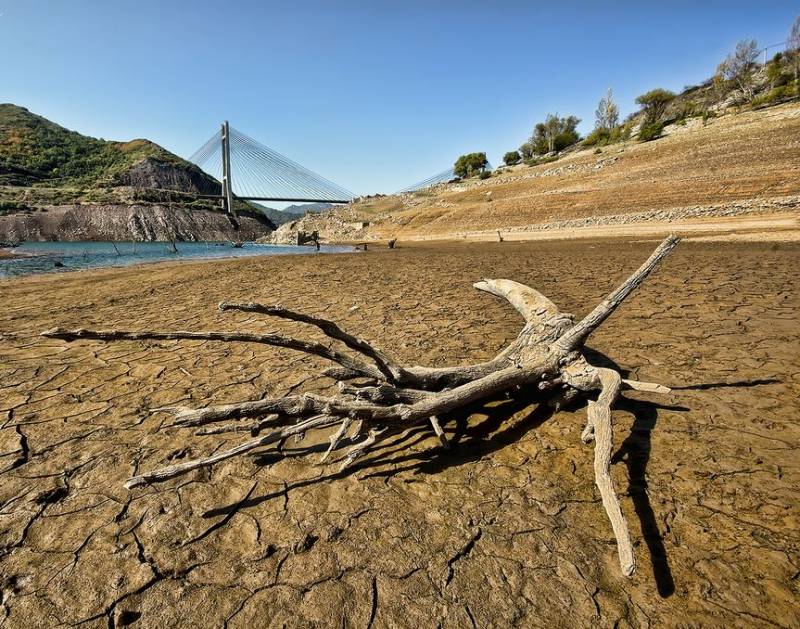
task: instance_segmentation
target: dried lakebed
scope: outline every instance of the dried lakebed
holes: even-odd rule
[[[592,338],[593,362],[613,364],[631,377],[673,386],[665,397],[626,391],[615,412],[614,479],[630,528],[640,569],[632,579],[620,575],[615,544],[592,475],[592,449],[580,443],[585,407],[550,415],[521,400],[506,400],[439,419],[455,450],[443,451],[433,430],[417,429],[398,436],[360,463],[352,475],[338,475],[336,458],[320,467],[321,448],[287,440],[282,449],[301,456],[278,459],[272,450],[149,488],[127,491],[122,485],[129,476],[228,448],[240,438],[156,430],[165,418],[146,409],[175,404],[198,406],[304,391],[330,393],[331,381],[317,375],[327,363],[278,348],[187,342],[64,343],[38,336],[50,326],[234,330],[244,328],[307,335],[297,324],[217,312],[219,300],[271,302],[327,317],[404,360],[444,366],[490,358],[519,332],[519,316],[505,304],[470,288],[481,277],[508,277],[540,289],[565,311],[581,316],[648,256],[656,243],[586,242],[426,245],[340,256],[266,257],[21,278],[4,283],[0,327],[0,615],[6,628],[82,623],[87,627],[268,626],[629,626],[797,626],[800,441],[799,245],[684,242]]]

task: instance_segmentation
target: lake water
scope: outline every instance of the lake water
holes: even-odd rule
[[[22,244],[12,251],[31,257],[9,258],[0,258],[0,278],[42,273],[58,272],[105,267],[113,267],[164,261],[297,254],[317,254],[315,247],[246,243],[240,248],[235,248],[229,243],[199,242],[176,242],[177,253],[173,252],[171,243],[157,242],[136,243],[126,242],[119,243],[103,242],[31,242]],[[354,251],[353,247],[323,245],[319,253],[337,253]]]

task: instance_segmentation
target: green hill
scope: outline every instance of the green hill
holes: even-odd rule
[[[64,128],[21,107],[11,104],[0,104],[0,185],[15,186],[36,186],[52,188],[106,188],[123,187],[167,189],[186,192],[219,193],[219,183],[192,164],[150,141],[139,139],[128,142],[116,142],[93,138]]]

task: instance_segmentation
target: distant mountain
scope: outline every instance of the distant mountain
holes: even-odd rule
[[[330,209],[335,206],[330,203],[308,203],[304,204],[297,204],[291,205],[284,209],[283,212],[299,216],[303,216],[308,213],[320,213]]]
[[[212,194],[219,193],[219,183],[196,166],[184,160],[149,140],[138,139],[127,142],[116,142],[93,138],[62,127],[21,107],[11,104],[0,104],[0,185],[21,186],[42,185],[53,188],[63,187],[80,188],[107,188],[124,187],[166,189],[187,192]]]
[[[317,203],[297,204],[291,205],[282,210],[268,207],[254,202],[249,203],[260,211],[277,226],[294,221],[304,216],[308,213],[320,213],[332,208],[334,204],[326,203]]]
[[[247,203],[271,221],[276,227],[296,219],[294,215],[284,213],[283,211],[272,208],[253,201],[248,201]]]

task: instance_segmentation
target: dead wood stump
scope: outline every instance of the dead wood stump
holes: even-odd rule
[[[177,407],[152,410],[174,414],[173,427],[198,427],[201,434],[253,430],[258,436],[208,457],[185,462],[135,476],[125,484],[129,488],[170,479],[306,432],[317,427],[333,429],[323,462],[345,441],[355,442],[341,456],[340,469],[346,469],[377,443],[420,423],[429,424],[443,445],[449,445],[438,418],[466,405],[501,394],[523,390],[534,391],[542,402],[559,408],[565,401],[597,391],[596,399],[588,402],[587,422],[581,436],[585,444],[594,441],[594,470],[596,483],[615,536],[621,569],[626,576],[634,573],[635,561],[628,525],[622,513],[609,470],[613,443],[611,410],[621,390],[627,388],[657,393],[669,392],[669,388],[656,384],[625,380],[615,370],[590,365],[582,353],[587,338],[635,290],[679,241],[671,235],[658,246],[648,260],[577,324],[572,315],[560,311],[547,297],[529,287],[507,279],[484,279],[473,287],[507,300],[526,321],[518,337],[491,361],[464,366],[437,368],[402,365],[366,341],[342,330],[335,322],[283,308],[253,303],[220,303],[220,309],[262,314],[312,325],[350,350],[349,354],[323,344],[272,334],[176,331],[66,330],[58,328],[44,332],[44,336],[71,341],[79,339],[116,340],[175,339],[257,343],[292,349],[325,358],[337,365],[322,374],[339,381],[339,394],[328,398],[310,393],[193,409]],[[371,381],[357,386],[347,383],[357,378]],[[206,424],[228,422],[211,427]]]

